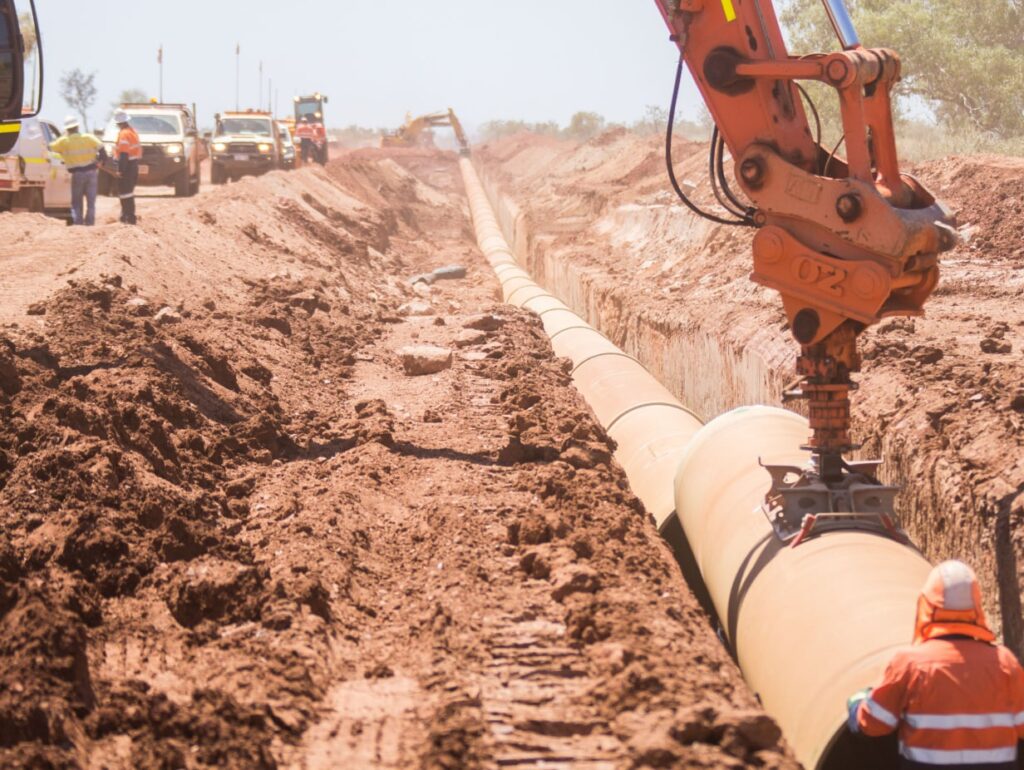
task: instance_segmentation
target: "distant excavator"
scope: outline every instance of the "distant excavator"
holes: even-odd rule
[[[434,146],[432,128],[451,126],[460,148],[460,155],[468,156],[470,152],[468,139],[461,123],[453,110],[449,108],[446,112],[439,112],[428,114],[413,118],[411,114],[407,116],[406,123],[396,131],[385,134],[382,138],[382,147],[405,147]]]

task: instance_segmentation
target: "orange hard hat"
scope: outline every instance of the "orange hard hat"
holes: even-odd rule
[[[981,641],[992,642],[996,637],[989,627],[984,611],[980,586],[976,575],[971,567],[959,561],[946,561],[935,567],[929,575],[918,601],[914,641],[918,643],[941,636],[954,635],[964,635]]]

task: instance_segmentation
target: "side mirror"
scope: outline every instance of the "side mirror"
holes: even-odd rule
[[[0,70],[4,75],[0,81],[0,153],[8,153],[17,141],[20,131],[20,119],[38,115],[40,106],[37,94],[42,94],[42,60],[37,19],[34,0],[29,0],[30,14],[24,14],[26,26],[22,27],[15,0],[0,0]],[[25,63],[31,59],[38,68],[38,76],[33,79],[33,91],[30,104],[25,106]]]
[[[186,133],[186,137],[194,138],[198,137],[198,133],[196,129],[189,129]]]
[[[207,131],[203,133],[203,139],[207,141],[211,140],[213,135],[211,131]]]

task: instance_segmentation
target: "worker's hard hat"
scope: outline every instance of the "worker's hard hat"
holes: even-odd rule
[[[80,129],[80,121],[78,117],[72,116],[67,116],[64,121],[64,129],[67,130]]]
[[[918,602],[917,622],[915,629],[915,643],[940,636],[955,635],[965,635],[983,641],[994,641],[994,635],[988,626],[984,610],[980,585],[973,568],[959,561],[946,561],[935,567],[928,576]]]
[[[113,118],[114,122],[118,124],[129,123],[131,119],[127,112],[119,109],[114,112]]]

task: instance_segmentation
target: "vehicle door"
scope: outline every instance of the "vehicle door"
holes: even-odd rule
[[[202,155],[202,145],[200,141],[193,117],[190,111],[184,110],[181,115],[183,130],[183,143],[186,161],[190,176],[198,176]]]
[[[71,176],[60,154],[49,150],[49,146],[60,137],[61,132],[55,125],[44,121],[40,121],[44,143],[41,148],[43,156],[47,159],[47,176],[44,189],[44,207],[48,209],[69,209],[71,205]]]
[[[49,177],[50,171],[50,165],[48,143],[49,137],[39,120],[32,119],[23,121],[21,134],[14,150],[19,157],[22,177],[27,183],[44,184]]]
[[[284,145],[281,136],[281,128],[279,122],[272,122],[272,134],[275,150],[274,154],[276,161],[276,168],[280,169],[284,167]]]

